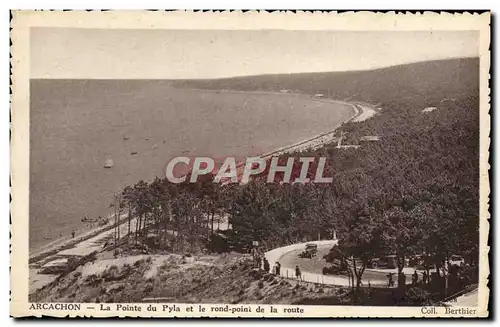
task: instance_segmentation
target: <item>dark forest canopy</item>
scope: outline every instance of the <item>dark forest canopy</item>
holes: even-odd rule
[[[173,81],[173,86],[205,89],[224,90],[257,91],[276,91],[287,90],[292,93],[315,94],[323,94],[328,97],[340,100],[356,100],[374,103],[401,102],[417,98],[430,102],[472,92],[478,92],[479,84],[479,58],[462,58],[456,59],[429,61],[365,71],[332,72],[266,75],[205,80],[179,80]]]

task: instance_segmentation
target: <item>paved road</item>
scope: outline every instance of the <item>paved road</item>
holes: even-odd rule
[[[297,264],[303,273],[322,274],[322,270],[327,264],[323,257],[325,255],[329,252],[331,246],[319,246],[317,256],[311,259],[305,258],[300,258],[299,255],[303,250],[302,249],[289,252],[282,256],[279,260],[280,264],[285,268],[294,269]],[[362,282],[367,286],[369,281],[371,284],[376,285],[387,284],[387,273],[392,272],[398,273],[396,269],[366,269],[362,277]],[[406,272],[407,283],[411,283],[411,273],[413,273],[413,269],[411,268]],[[398,276],[394,276],[395,285]],[[338,275],[338,277],[343,277],[342,275]],[[347,279],[346,275],[344,278]]]

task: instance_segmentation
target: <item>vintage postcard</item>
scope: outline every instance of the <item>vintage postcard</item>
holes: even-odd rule
[[[476,318],[489,316],[489,132],[490,13],[265,12],[105,11],[13,11],[11,23],[12,106],[11,171],[11,316],[75,317],[419,317]]]

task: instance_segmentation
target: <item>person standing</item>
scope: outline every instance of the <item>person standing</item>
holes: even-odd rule
[[[280,270],[281,266],[279,262],[276,262],[276,275],[280,276]]]
[[[425,271],[421,274],[423,275],[423,279],[422,280],[424,285],[427,284],[428,278],[428,276],[427,271]]]
[[[412,283],[413,285],[417,285],[418,283],[418,279],[419,279],[417,271],[415,270],[412,276]]]
[[[385,276],[389,277],[388,278],[388,287],[392,287],[394,286],[394,282],[393,277],[394,273],[391,272]]]
[[[302,280],[301,275],[301,271],[298,265],[296,265],[295,272],[297,279]]]
[[[251,252],[253,259],[254,263],[254,267],[259,267],[258,260],[259,262],[259,258],[257,250],[254,247],[253,249],[252,247]]]
[[[268,273],[269,273],[270,269],[270,265],[267,259],[267,258],[264,257],[263,260],[263,267],[265,272]]]

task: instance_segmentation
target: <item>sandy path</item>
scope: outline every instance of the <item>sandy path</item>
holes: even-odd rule
[[[358,107],[361,113],[352,119],[353,122],[361,122],[366,120],[372,117],[376,114],[377,114],[377,111],[374,106],[369,105],[362,103],[357,103],[353,105],[357,107]]]
[[[59,252],[58,255],[71,256],[85,256],[97,251],[101,250],[104,243],[107,239],[112,237],[116,229],[112,228],[101,233],[95,236],[83,241],[68,249]],[[121,238],[127,235],[128,229],[128,220],[122,223],[119,227],[119,233]],[[135,233],[135,226],[136,218],[131,219],[131,233]]]
[[[78,232],[74,238],[68,236],[60,238],[54,241],[43,246],[39,249],[30,253],[29,259],[30,263],[38,261],[50,255],[68,248],[77,246],[80,243],[97,236],[102,233],[113,230],[114,223],[112,217],[108,217],[110,222],[106,225],[93,228],[80,234]],[[126,220],[127,214],[122,214],[120,218],[122,225]]]
[[[69,240],[77,243],[73,244],[66,242],[61,242],[65,245],[59,245],[55,249],[51,249],[48,253],[46,252],[40,254],[35,262],[45,262],[49,264],[56,261],[61,260],[61,257],[83,257],[102,250],[103,246],[107,239],[112,238],[115,231],[112,224],[99,229],[94,229],[81,236],[79,241]],[[59,275],[39,274],[40,268],[38,267],[29,267],[29,292],[31,293],[54,281]],[[121,238],[128,234],[128,221],[123,219],[119,227]],[[135,232],[135,226],[136,218],[131,220],[131,233]],[[122,215],[122,219],[127,217],[126,215]],[[97,235],[90,235],[93,233]]]

